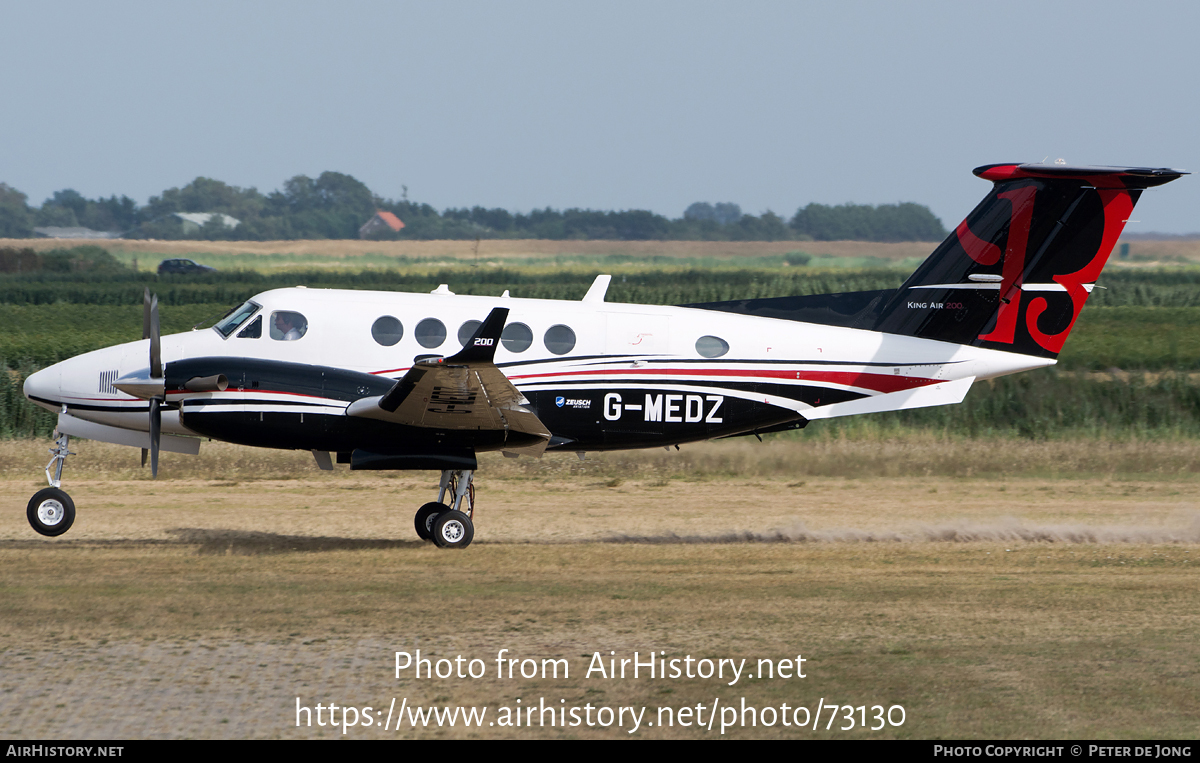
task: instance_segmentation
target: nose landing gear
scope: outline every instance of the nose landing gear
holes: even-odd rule
[[[60,489],[62,472],[67,455],[74,455],[68,449],[69,435],[61,434],[56,437],[56,447],[49,450],[52,457],[45,470],[50,487],[40,490],[30,499],[27,509],[27,519],[34,530],[44,536],[55,537],[63,534],[69,530],[75,518],[75,507],[72,500],[66,492]]]
[[[419,509],[415,517],[415,526],[418,536],[425,540],[431,540],[441,548],[465,548],[473,539],[473,522],[475,495],[472,470],[443,470],[437,501],[426,504]],[[452,498],[452,503],[449,507],[443,502],[448,492]]]

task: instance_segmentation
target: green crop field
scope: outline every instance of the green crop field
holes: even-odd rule
[[[53,417],[30,407],[19,392],[24,377],[36,369],[87,351],[140,338],[143,291],[148,287],[159,296],[164,333],[208,325],[230,307],[263,290],[302,284],[314,288],[368,289],[425,292],[445,283],[459,294],[496,295],[507,289],[520,298],[580,299],[599,271],[613,274],[608,301],[648,304],[672,304],[894,288],[906,278],[912,267],[846,267],[870,259],[870,254],[840,259],[840,267],[826,267],[826,259],[784,254],[739,259],[723,259],[703,268],[697,258],[615,255],[598,267],[596,254],[533,264],[483,266],[467,262],[412,262],[402,269],[294,268],[317,255],[273,255],[275,267],[167,277],[126,268],[95,246],[63,252],[61,261],[98,263],[85,269],[0,274],[0,363],[7,371],[0,378],[0,436],[45,436],[53,427]],[[1195,436],[1200,433],[1199,387],[1192,375],[1200,366],[1200,267],[1178,266],[1166,268],[1109,267],[1080,317],[1054,371],[1042,371],[975,386],[963,405],[821,423],[802,436],[928,430],[970,436],[1072,437]]]

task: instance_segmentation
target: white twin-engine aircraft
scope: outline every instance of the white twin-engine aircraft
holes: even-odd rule
[[[977,168],[974,174],[995,184],[989,194],[899,289],[672,306],[605,303],[609,275],[600,275],[580,302],[454,295],[444,285],[429,294],[288,288],[263,292],[235,308],[210,329],[159,337],[157,302],[147,294],[143,340],[88,353],[31,375],[23,388],[29,400],[59,414],[56,441],[46,472],[51,486],[32,496],[26,514],[35,531],[53,537],[68,531],[76,510],[59,483],[71,436],[141,447],[156,476],[159,450],[196,454],[202,437],[259,447],[310,450],[321,470],[343,462],[358,470],[440,470],[439,497],[416,512],[416,534],[443,547],[465,547],[473,540],[473,475],[482,450],[540,457],[548,449],[580,452],[648,447],[798,428],[823,418],[959,403],[974,381],[1053,364],[1142,191],[1186,174],[1168,169],[999,164]]]

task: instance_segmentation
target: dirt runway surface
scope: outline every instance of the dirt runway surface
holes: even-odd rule
[[[567,707],[647,707],[649,712],[742,699],[758,706],[817,702],[822,695],[857,705],[905,706],[907,725],[875,732],[820,730],[806,736],[1053,736],[1098,734],[1176,736],[1194,733],[1200,649],[1196,645],[1200,486],[1193,480],[893,479],[493,479],[480,482],[475,545],[449,553],[416,540],[411,517],[437,486],[428,478],[356,476],[277,480],[77,479],[69,486],[80,512],[74,529],[58,540],[37,537],[24,521],[24,503],[38,485],[30,479],[0,481],[0,609],[0,735],[9,738],[333,738],[343,733],[296,709],[331,702],[356,709],[351,737],[628,737],[631,725],[488,726],[519,699]],[[809,677],[802,681],[606,680],[585,674],[595,653],[629,657],[657,649],[669,656],[781,660],[811,654]],[[488,670],[481,679],[395,677],[395,651],[416,651],[435,658],[479,658]],[[484,727],[412,723],[381,729],[392,698],[410,707],[489,707]],[[501,648],[513,656],[567,660],[570,676],[503,679],[492,674]],[[720,733],[678,724],[668,727],[640,725],[636,736],[696,738]],[[726,736],[798,738],[796,728],[732,725]]]
[[[678,479],[480,480],[475,543],[657,542],[754,540],[827,541],[1003,540],[1008,539],[1109,542],[1196,542],[1200,537],[1200,481],[1176,481],[900,478],[892,479],[781,479],[690,481]],[[0,505],[11,507],[0,518],[0,541],[69,545],[99,541],[151,541],[202,545],[206,550],[223,533],[242,538],[293,537],[308,549],[320,538],[342,540],[349,547],[377,542],[414,543],[413,514],[422,503],[436,498],[436,479],[411,477],[385,478],[357,475],[350,479],[228,480],[76,480],[68,486],[79,509],[74,527],[60,539],[45,541],[33,534],[19,508],[40,485],[31,481],[0,481]]]

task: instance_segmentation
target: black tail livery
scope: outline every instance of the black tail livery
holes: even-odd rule
[[[687,305],[693,307],[865,329],[1052,358],[1058,355],[1143,190],[1169,182],[1187,173],[1171,169],[1023,164],[993,164],[974,169],[976,175],[995,184],[984,199],[899,289]]]

